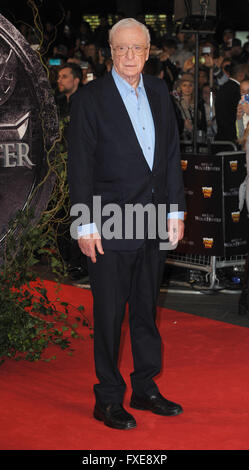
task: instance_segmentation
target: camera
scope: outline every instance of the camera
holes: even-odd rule
[[[93,73],[87,73],[87,82],[94,80],[93,79]]]
[[[209,47],[203,47],[202,49],[202,53],[205,54],[210,54],[211,52],[211,48]]]
[[[205,57],[200,57],[199,60],[200,65],[201,64],[205,64]],[[192,62],[194,65],[195,63],[195,57],[193,57]]]
[[[63,63],[62,62],[60,58],[50,58],[49,61],[49,65],[54,66],[59,66]]]

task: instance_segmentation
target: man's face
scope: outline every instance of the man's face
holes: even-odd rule
[[[77,85],[76,80],[73,75],[70,68],[64,68],[61,70],[59,70],[58,75],[57,82],[59,91],[62,93],[73,93],[75,90],[75,86],[77,89]]]
[[[207,103],[209,103],[210,99],[210,87],[208,86],[204,86],[202,90],[202,96],[203,100]]]
[[[115,33],[112,40],[111,49],[114,68],[121,77],[127,80],[134,78],[138,78],[143,69],[145,62],[149,56],[149,45],[147,42],[147,38],[145,34],[139,26],[132,26],[134,27],[119,28]],[[140,55],[136,54],[134,49],[129,48],[124,55],[120,55],[115,48],[118,46],[142,46],[142,54]]]
[[[90,45],[86,45],[84,50],[85,50],[86,57],[90,57],[94,58],[96,54],[96,48],[95,44],[88,44]]]
[[[233,39],[234,35],[232,32],[224,32],[223,36],[223,40],[226,44],[227,42],[230,47],[231,45],[231,43]]]
[[[198,82],[200,86],[207,82],[208,81],[208,77],[205,71],[201,70],[199,70],[198,81]]]

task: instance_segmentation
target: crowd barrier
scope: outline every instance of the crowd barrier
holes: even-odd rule
[[[219,281],[216,270],[234,266],[244,266],[248,248],[247,244],[248,236],[248,215],[246,205],[239,211],[239,189],[247,174],[245,152],[238,150],[235,144],[231,142],[212,142],[213,154],[209,153],[210,147],[202,143],[198,143],[198,154],[191,153],[191,142],[181,142],[181,161],[183,173],[187,209],[185,215],[185,234],[183,240],[178,245],[176,250],[168,253],[166,263],[171,265],[180,266],[193,270],[205,271],[209,289],[214,289],[218,287]]]

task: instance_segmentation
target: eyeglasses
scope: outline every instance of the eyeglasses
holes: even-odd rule
[[[148,46],[137,45],[134,45],[130,46],[119,46],[113,47],[113,49],[118,56],[125,56],[129,49],[132,49],[135,55],[142,55],[147,48],[148,50]]]

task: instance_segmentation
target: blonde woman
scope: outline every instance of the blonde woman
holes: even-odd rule
[[[176,103],[180,111],[182,118],[184,122],[184,127],[181,136],[182,140],[192,140],[192,138],[194,127],[194,78],[192,74],[186,74],[188,73],[182,75],[177,85],[177,97],[175,97]],[[206,125],[205,112],[204,108],[203,103],[198,103],[198,117],[197,122],[198,130],[206,131]]]

